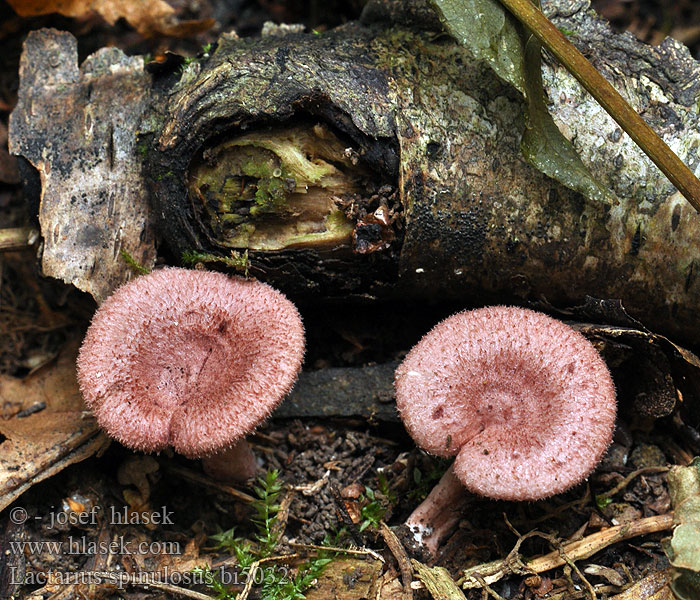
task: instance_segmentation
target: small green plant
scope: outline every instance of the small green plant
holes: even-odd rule
[[[600,494],[595,497],[595,501],[597,506],[600,511],[604,510],[607,506],[613,502],[612,498],[604,494]]]
[[[271,470],[266,473],[264,478],[259,478],[259,485],[254,487],[255,492],[258,498],[253,505],[256,512],[256,516],[252,520],[256,527],[258,532],[256,536],[259,546],[258,554],[262,559],[271,556],[276,547],[279,540],[280,532],[275,525],[280,508],[278,501],[283,486],[277,470]]]
[[[147,268],[140,264],[132,257],[130,253],[123,249],[120,252],[121,257],[136,273],[140,275],[144,275],[150,273],[150,269]]]
[[[450,463],[448,459],[433,458],[430,463],[429,467],[423,472],[416,466],[413,471],[413,481],[414,485],[408,493],[407,498],[411,501],[420,501],[424,500],[443,475]]]
[[[232,553],[236,557],[241,569],[239,581],[252,577],[256,582],[260,582],[260,600],[303,600],[305,591],[311,586],[334,557],[334,552],[319,550],[316,556],[298,567],[297,571],[293,576],[290,569],[273,563],[262,565],[256,570],[252,569],[256,562],[265,559],[274,558],[280,538],[280,531],[277,520],[280,508],[278,500],[283,490],[283,485],[276,470],[271,470],[258,479],[258,485],[253,488],[257,497],[253,504],[255,515],[252,519],[256,529],[255,542],[235,536],[235,529],[220,532],[211,536],[218,549]],[[235,600],[239,592],[228,590],[218,576],[207,567],[196,571],[205,575],[205,583],[216,595],[216,600]]]
[[[304,592],[311,587],[322,573],[324,568],[333,560],[333,553],[320,551],[317,556],[300,567],[298,571],[293,577],[289,577],[286,572],[270,569],[272,577],[266,577],[261,592],[261,600],[305,600]]]
[[[242,570],[247,570],[257,560],[256,555],[249,541],[243,538],[238,538],[234,537],[235,528],[210,536],[218,544],[214,547],[218,550],[221,550],[232,553],[236,558]]]
[[[361,508],[362,523],[360,525],[360,533],[369,527],[376,528],[385,517],[390,508],[397,503],[397,498],[394,492],[390,488],[385,474],[381,471],[377,473],[378,487],[378,493],[366,485],[364,496],[369,502]]]
[[[214,597],[217,600],[235,600],[235,595],[231,593],[221,581],[214,571],[212,571],[208,565],[201,567],[196,567],[191,572],[202,576],[202,579],[206,586],[216,594]]]

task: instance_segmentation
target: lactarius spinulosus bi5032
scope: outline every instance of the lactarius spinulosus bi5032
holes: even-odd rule
[[[616,413],[615,388],[605,363],[590,342],[566,324],[534,311],[513,307],[496,306],[458,313],[440,323],[413,348],[396,371],[395,386],[398,409],[409,432],[418,445],[429,453],[444,457],[456,457],[450,471],[443,480],[445,486],[458,486],[457,481],[479,495],[506,500],[535,500],[565,491],[588,476],[602,457],[611,441]],[[439,495],[453,498],[455,491],[441,489]],[[426,522],[426,507],[422,507],[424,514],[417,517]]]
[[[232,448],[265,419],[290,390],[301,367],[304,351],[304,329],[297,310],[281,293],[262,283],[213,272],[166,268],[138,278],[118,289],[96,312],[78,357],[78,377],[84,400],[108,434],[132,449],[153,452],[169,447],[190,458],[209,456]],[[238,448],[236,455],[245,459],[239,467],[243,476],[250,475],[252,455]]]

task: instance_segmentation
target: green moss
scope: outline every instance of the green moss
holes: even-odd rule
[[[287,206],[286,202],[287,196],[290,192],[290,187],[281,177],[272,177],[265,179],[259,179],[255,196],[255,200],[256,206],[251,207],[250,212],[253,216],[268,212],[279,212],[284,210]],[[295,185],[292,179],[292,187]]]
[[[247,250],[242,253],[236,251],[232,251],[230,257],[220,256],[213,254],[190,250],[183,252],[181,257],[182,263],[189,266],[193,266],[198,263],[220,263],[232,268],[239,272],[243,273],[247,277],[250,264]]]
[[[150,270],[139,263],[132,257],[130,253],[123,249],[119,251],[123,260],[139,275],[144,275],[150,273]]]
[[[241,136],[204,151],[200,162],[193,164],[188,177],[190,193],[194,202],[203,207],[203,214],[208,216],[213,235],[220,243],[233,248],[248,248],[258,250],[276,250],[304,245],[327,244],[335,247],[350,243],[353,225],[337,207],[339,198],[346,194],[359,193],[360,170],[346,154],[346,145],[320,124],[259,131]]]
[[[155,178],[156,181],[160,181],[165,178],[168,177],[173,177],[174,175],[175,174],[171,171],[168,171],[168,172],[160,174],[158,174]]]

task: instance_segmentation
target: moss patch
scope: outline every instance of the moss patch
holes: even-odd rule
[[[362,181],[367,179],[367,173],[357,165],[353,152],[325,126],[317,124],[269,129],[248,134],[223,142],[204,151],[200,159],[194,162],[188,173],[188,185],[190,196],[204,223],[210,227],[214,238],[224,246],[257,250],[277,250],[296,247],[339,246],[350,245],[353,224],[339,207],[345,198],[362,190]]]

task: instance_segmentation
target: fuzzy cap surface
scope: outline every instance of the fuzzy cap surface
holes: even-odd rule
[[[494,306],[455,314],[437,325],[413,348],[396,371],[395,388],[398,409],[408,431],[419,446],[430,453],[444,457],[456,456],[453,470],[467,488],[480,495],[507,500],[535,500],[565,491],[588,476],[601,459],[612,439],[616,413],[615,387],[606,365],[592,344],[569,326],[544,314],[516,307]]]
[[[296,307],[280,292],[261,282],[229,277],[221,273],[174,268],[163,268],[129,282],[108,298],[95,314],[80,351],[77,363],[80,387],[86,404],[109,435],[132,449],[153,452],[172,446],[177,452],[191,458],[205,456],[233,445],[263,421],[292,388],[302,364],[305,346],[303,325]]]

